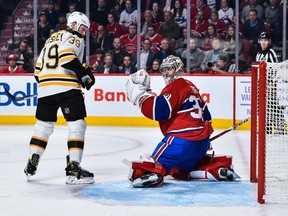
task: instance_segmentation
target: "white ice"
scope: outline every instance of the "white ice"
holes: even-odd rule
[[[93,186],[71,186],[65,185],[65,157],[67,153],[66,141],[68,130],[66,126],[56,126],[50,139],[46,150],[40,162],[36,175],[31,177],[31,181],[27,182],[23,170],[27,162],[29,141],[33,130],[33,126],[0,126],[0,135],[1,139],[0,148],[0,216],[7,216],[80,216],[89,216],[93,215],[106,216],[134,216],[171,215],[175,216],[196,215],[215,216],[219,215],[260,216],[288,215],[288,205],[268,204],[262,205],[258,204],[256,195],[257,185],[249,182],[250,140],[249,131],[232,131],[212,142],[215,153],[233,155],[235,171],[241,176],[241,181],[250,187],[252,198],[252,204],[228,205],[215,205],[218,196],[211,189],[218,184],[213,183],[204,185],[203,191],[208,198],[202,197],[204,203],[193,205],[181,204],[181,194],[163,195],[164,188],[159,195],[159,190],[149,189],[148,191],[138,190],[137,194],[145,196],[150,195],[154,199],[143,201],[143,205],[135,202],[131,199],[130,203],[113,202],[112,197],[104,202],[97,198],[93,199],[94,194],[97,193],[97,186],[104,188],[103,197],[109,198],[109,184],[118,186],[123,198],[127,198],[132,191],[127,180],[128,169],[121,161],[125,158],[130,160],[137,159],[140,154],[151,152],[162,137],[159,128],[125,127],[101,127],[87,126],[85,150],[83,156],[82,167],[94,173],[96,182]],[[162,205],[161,199],[165,199],[174,195],[177,205]],[[227,190],[224,185],[219,184],[227,193],[228,202],[232,193],[231,185],[227,185]],[[91,196],[85,196],[92,190]],[[216,130],[214,135],[222,131]],[[191,187],[194,183],[187,183]],[[234,189],[238,187],[237,182]]]

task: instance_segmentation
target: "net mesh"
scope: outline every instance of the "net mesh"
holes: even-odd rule
[[[288,118],[287,112],[288,102],[288,61],[280,63],[267,63],[267,69],[266,73],[267,77],[266,86],[266,107],[265,144],[265,194],[264,196],[265,202],[281,202],[288,203],[288,137],[286,125]]]

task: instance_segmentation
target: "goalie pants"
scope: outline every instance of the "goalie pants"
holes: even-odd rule
[[[205,139],[197,141],[191,141],[176,137],[172,136],[165,136],[163,140],[158,144],[152,155],[152,157],[164,167],[165,167],[168,175],[172,168],[177,167],[184,171],[190,172],[197,164],[205,155],[209,147],[210,141],[209,136]]]

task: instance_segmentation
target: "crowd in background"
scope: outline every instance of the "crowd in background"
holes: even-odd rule
[[[280,0],[240,0],[239,42],[239,70],[235,71],[235,53],[236,49],[235,34],[239,31],[235,31],[235,1],[223,0],[208,0],[191,0],[191,19],[187,21],[187,0],[141,0],[141,47],[139,68],[137,68],[137,9],[136,0],[94,0],[90,0],[90,18],[91,22],[90,33],[90,66],[95,73],[122,73],[127,74],[134,73],[137,69],[144,68],[150,73],[159,73],[159,67],[163,59],[172,54],[178,56],[185,62],[190,61],[190,73],[217,73],[221,71],[229,73],[241,73],[249,70],[259,48],[258,39],[261,32],[266,31],[271,35],[272,41],[271,46],[281,46],[282,37],[283,11]],[[31,28],[31,34],[21,40],[17,47],[11,48],[11,54],[7,58],[7,67],[2,68],[0,72],[9,67],[13,70],[18,66],[31,73],[33,72],[33,51],[39,54],[47,38],[56,31],[67,29],[66,23],[68,16],[74,11],[86,12],[85,0],[49,0],[47,8],[39,13],[37,29],[37,51],[34,50],[34,27]],[[191,31],[191,37],[187,40],[187,25],[190,21]],[[23,59],[17,59],[20,53]],[[188,54],[187,46],[191,47]]]

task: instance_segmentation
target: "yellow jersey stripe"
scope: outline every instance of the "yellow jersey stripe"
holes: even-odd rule
[[[56,86],[54,85],[59,86],[65,86],[76,87],[80,87],[80,84],[73,82],[69,82],[69,80],[65,81],[67,82],[60,82],[62,81],[56,82],[49,82],[49,81],[42,83],[38,84],[39,89],[40,87],[49,86]]]
[[[72,56],[66,56],[59,59],[59,63],[62,64],[65,62],[69,62],[76,58],[76,56],[74,55]]]
[[[43,74],[45,75],[40,75],[39,77],[41,81],[41,79],[52,78],[61,78],[65,77],[63,78],[77,79],[77,76],[68,74]]]

